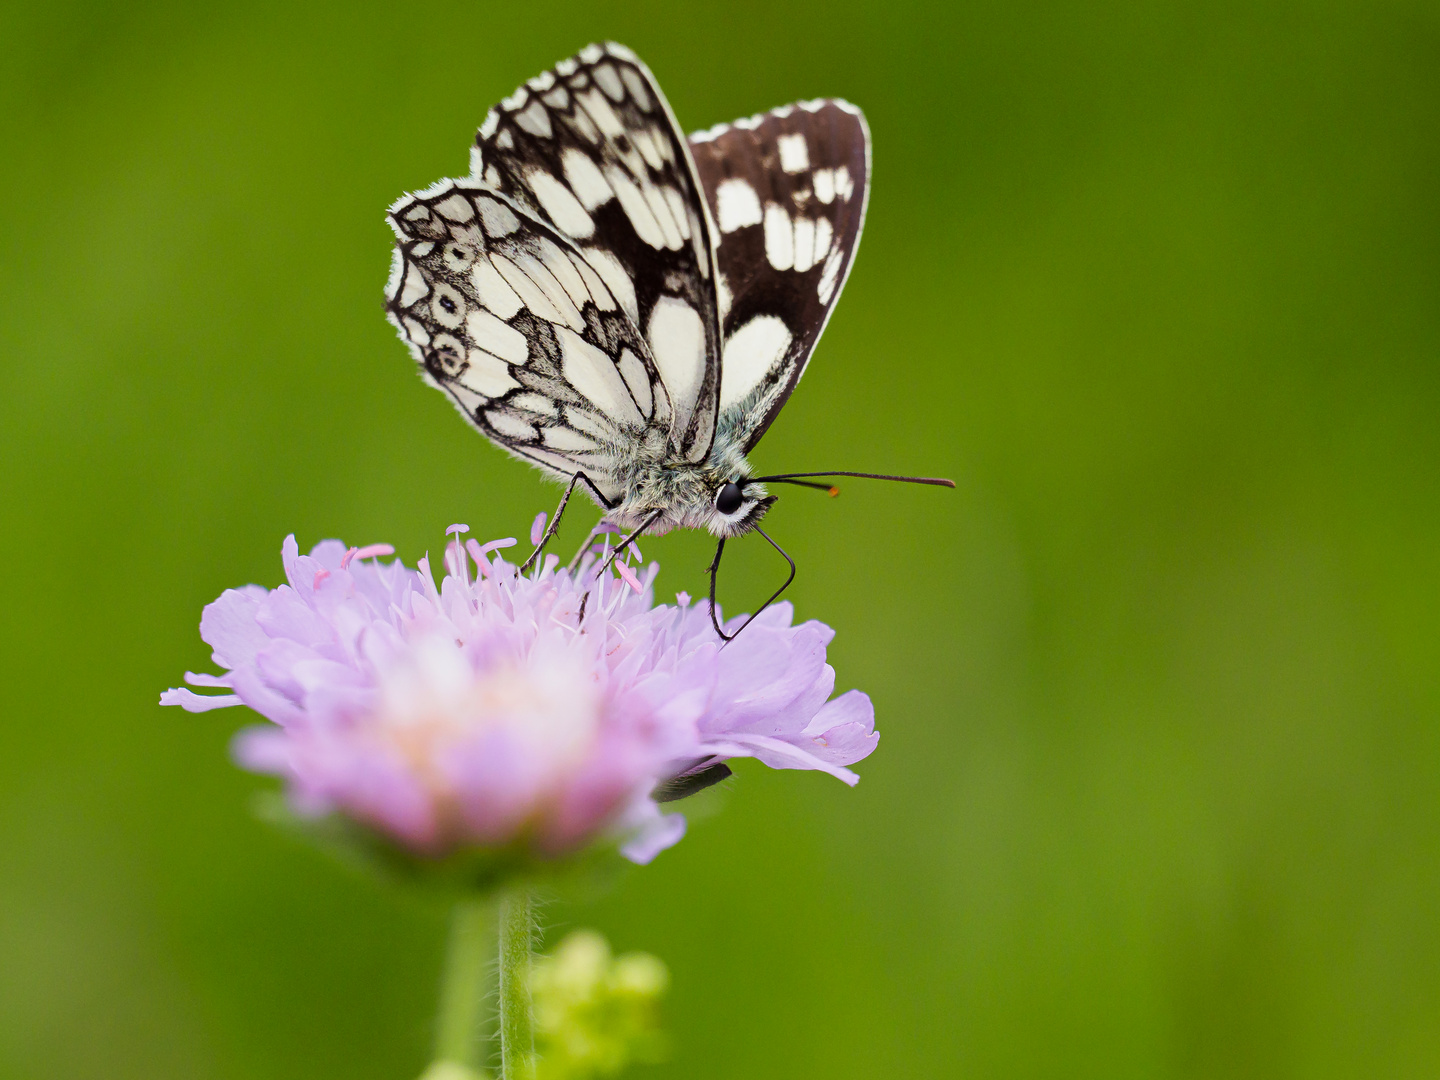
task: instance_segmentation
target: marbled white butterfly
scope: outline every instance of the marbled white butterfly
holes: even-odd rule
[[[773,501],[767,481],[833,489],[808,478],[875,474],[836,472],[754,477],[746,459],[797,385],[847,278],[864,221],[870,168],[869,136],[861,110],[837,98],[802,102],[685,138],[650,71],[623,45],[592,45],[521,87],[487,115],[471,153],[471,174],[401,198],[388,213],[398,239],[386,308],[430,383],[448,394],[467,420],[498,445],[569,484],[527,568],[549,541],[577,484],[583,484],[605,511],[602,523],[625,533],[611,557],[640,535],[680,527],[705,528],[720,539],[710,571],[712,617],[716,574],[726,538],[756,530],[788,560],[793,581],[795,564],[758,525]],[[874,477],[953,486],[945,479]]]

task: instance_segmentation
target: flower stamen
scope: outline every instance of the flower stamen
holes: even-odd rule
[[[445,531],[447,537],[454,535],[453,543],[447,542],[445,553],[445,564],[450,574],[460,578],[463,584],[468,588],[469,584],[467,562],[460,540],[460,535],[469,531],[469,526],[460,522],[449,526]]]
[[[620,576],[637,594],[643,592],[643,586],[631,568],[624,562],[616,562],[616,569]]]
[[[393,555],[395,550],[392,545],[385,543],[378,543],[359,547],[350,547],[341,561],[341,569],[347,569],[350,562],[356,560]]]

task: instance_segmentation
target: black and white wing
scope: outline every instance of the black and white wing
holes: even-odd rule
[[[560,233],[529,217],[501,194],[469,183],[448,180],[396,202],[388,214],[399,241],[387,294],[387,311],[430,382],[447,393],[470,422],[503,448],[567,478],[582,471],[612,504],[624,494],[626,470],[645,441],[666,436],[671,428],[671,404],[648,348],[625,309],[623,284],[606,279]]]
[[[506,195],[533,216],[567,236],[610,289],[647,342],[673,406],[672,451],[695,463],[707,457],[714,436],[720,379],[719,316],[715,283],[714,232],[683,136],[666,101],[647,68],[623,45],[592,45],[529,82],[490,112],[479,131],[472,161],[472,179]]]
[[[718,261],[723,344],[719,426],[747,451],[758,442],[797,384],[845,283],[861,233],[868,194],[870,147],[867,125],[859,109],[841,100],[827,99],[788,106],[690,136],[690,147],[719,234]]]

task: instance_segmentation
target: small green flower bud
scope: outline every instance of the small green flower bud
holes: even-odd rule
[[[658,1026],[657,1003],[669,984],[668,970],[658,958],[638,952],[614,958],[604,937],[594,931],[582,930],[570,933],[551,954],[537,958],[531,972],[539,1061],[536,1080],[580,1080],[617,1074],[633,1062],[654,1062],[664,1054],[664,1040]]]

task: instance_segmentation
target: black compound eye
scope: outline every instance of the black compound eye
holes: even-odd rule
[[[737,483],[727,482],[718,491],[715,501],[715,506],[722,514],[729,515],[739,510],[744,501],[742,489]]]

